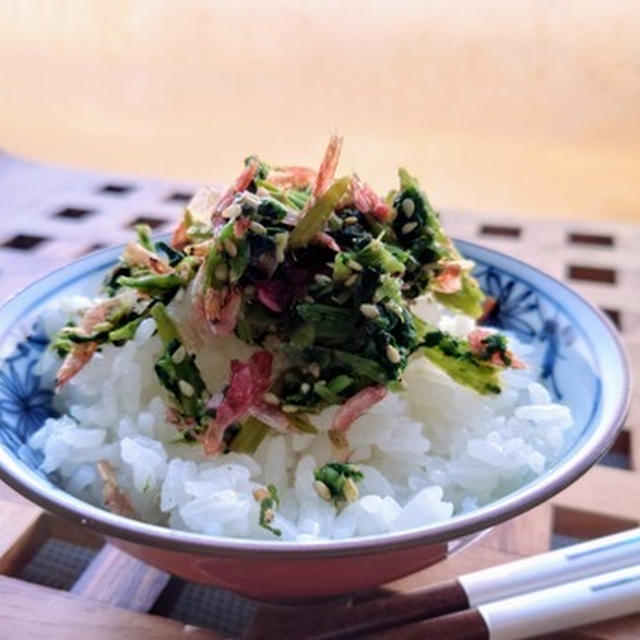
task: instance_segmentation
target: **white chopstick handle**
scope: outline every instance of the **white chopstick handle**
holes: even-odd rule
[[[490,602],[584,578],[591,575],[600,574],[618,569],[640,561],[640,527],[624,532],[524,559],[461,576],[459,580],[466,592],[471,608]]]
[[[640,566],[635,566],[542,590],[531,592],[510,598],[482,605],[478,609],[487,624],[490,640],[517,640],[583,625],[640,611]]]

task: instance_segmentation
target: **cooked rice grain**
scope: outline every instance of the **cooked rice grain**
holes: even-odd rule
[[[274,534],[259,526],[259,505],[252,492],[271,483],[278,487],[281,503],[271,524],[282,532],[281,539],[304,541],[351,538],[407,529],[441,521],[501,497],[544,471],[559,456],[565,445],[566,433],[573,423],[569,408],[553,403],[548,391],[536,381],[536,368],[505,372],[506,389],[498,396],[482,396],[455,383],[423,357],[412,360],[405,374],[408,390],[388,396],[352,424],[349,434],[353,462],[359,464],[365,478],[358,486],[359,498],[340,510],[320,497],[314,487],[313,469],[330,461],[331,449],[326,433],[337,410],[335,406],[312,418],[320,434],[268,435],[252,457],[235,453],[208,459],[200,445],[176,444],[176,429],[166,418],[165,392],[151,371],[161,349],[152,318],[139,325],[135,339],[118,348],[108,344],[73,378],[56,401],[62,417],[48,420],[28,443],[43,454],[42,471],[53,473],[65,490],[96,504],[102,504],[102,483],[94,463],[106,459],[116,472],[120,489],[129,496],[137,515],[146,521],[210,535],[275,539]],[[184,334],[188,350],[197,353],[197,362],[209,389],[218,392],[226,385],[231,358],[247,359],[252,349],[233,337],[222,340],[211,337],[189,321],[188,304],[178,299],[169,308]],[[421,314],[455,335],[466,335],[473,326],[469,318],[447,314],[438,305],[424,301],[417,306]],[[42,319],[47,334],[52,335],[88,301],[76,297],[48,311]],[[48,351],[40,361],[40,372],[46,381],[53,381],[59,360]],[[519,355],[535,363],[535,354],[515,345]]]

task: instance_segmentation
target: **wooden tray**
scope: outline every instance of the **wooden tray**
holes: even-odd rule
[[[4,487],[0,508],[0,639],[29,638],[35,640],[49,640],[87,637],[93,640],[112,639],[168,638],[281,637],[289,629],[293,630],[306,608],[292,609],[255,605],[235,596],[215,591],[211,597],[215,612],[206,622],[220,631],[188,623],[203,615],[187,605],[176,613],[175,602],[185,587],[164,573],[127,556],[107,543],[99,536],[73,527],[35,506],[7,496],[9,491]],[[628,488],[626,481],[619,485],[615,476],[608,475],[605,467],[592,471],[592,482],[580,483],[551,502],[496,528],[471,547],[433,567],[388,585],[382,590],[364,597],[385,597],[385,591],[407,593],[431,583],[549,549],[554,533],[573,538],[588,538],[618,531],[637,524],[638,520],[600,509],[584,509],[584,500],[573,500],[577,493],[590,493],[598,478],[608,490],[620,491]],[[78,549],[87,549],[85,559],[92,558],[65,591],[26,581],[33,575],[38,556],[52,541],[59,546],[68,545],[75,550],[68,557],[78,563]],[[559,634],[552,637],[582,640],[640,639],[640,618],[640,614]],[[328,616],[336,607],[351,606],[348,601],[322,606]],[[66,557],[58,549],[58,564]],[[63,573],[74,574],[67,566]]]
[[[270,629],[277,638],[285,627],[295,628],[296,618],[305,611],[260,606],[226,592],[188,585],[126,556],[89,531],[77,529],[33,506],[0,484],[0,638],[42,639],[73,638],[217,638],[229,635],[251,637]],[[0,205],[0,283],[5,293],[99,243],[121,241],[129,235],[131,223],[143,216],[159,222],[158,229],[183,205],[189,186],[63,170],[13,163],[13,197],[4,201],[27,212],[17,219]],[[618,224],[534,221],[450,213],[444,218],[452,234],[513,254],[565,280],[608,313],[620,329],[637,372],[640,362],[640,226]],[[435,581],[546,550],[565,539],[586,539],[636,526],[640,523],[640,395],[636,393],[626,425],[609,456],[578,482],[542,506],[493,530],[475,545],[436,566],[386,586],[386,590],[405,593]],[[627,618],[553,636],[557,638],[597,639],[640,639],[640,614]],[[30,186],[31,205],[19,199],[28,185],[39,185],[41,192],[36,199]],[[334,606],[350,606],[345,602],[325,606],[328,616]],[[0,182],[5,194],[10,194],[10,185]],[[73,243],[68,239],[73,220]],[[366,597],[382,597],[382,590]]]

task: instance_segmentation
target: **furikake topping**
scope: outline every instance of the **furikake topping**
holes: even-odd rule
[[[336,462],[332,462],[318,468],[314,472],[315,483],[314,486],[318,494],[323,500],[331,501],[338,506],[347,502],[355,502],[358,498],[358,492],[357,483],[363,480],[364,476],[357,466],[352,464]]]
[[[344,462],[350,455],[346,433],[351,423],[387,392],[399,388],[410,358],[426,357],[456,381],[486,395],[500,392],[500,370],[521,364],[509,352],[504,336],[477,329],[465,338],[455,337],[421,320],[412,310],[413,300],[426,294],[454,311],[478,318],[482,313],[483,295],[470,272],[474,264],[463,258],[443,231],[439,217],[417,182],[405,169],[399,169],[400,187],[383,199],[355,174],[335,178],[342,140],[333,136],[319,170],[302,167],[276,167],[249,155],[240,175],[222,195],[205,187],[192,198],[169,243],[154,242],[148,227],[137,227],[138,240],[128,245],[104,283],[106,298],[85,312],[79,324],[62,328],[52,346],[65,359],[57,377],[61,387],[106,343],[120,345],[133,338],[142,321],[152,316],[164,347],[154,369],[166,391],[170,417],[185,442],[202,442],[208,454],[230,451],[253,453],[270,431],[314,434],[313,415],[332,405],[341,405],[329,433],[336,461],[316,471],[316,488],[334,502],[354,499],[359,472]],[[215,336],[234,335],[256,349],[249,362],[233,361],[225,389],[207,389],[196,362],[195,346],[186,344],[166,307],[180,294],[192,307],[192,322],[199,322]]]
[[[255,491],[254,494],[255,499],[259,501],[260,508],[259,517],[259,522],[260,526],[277,536],[282,536],[281,530],[272,526],[271,523],[274,519],[275,513],[279,505],[279,498],[277,489],[274,484],[270,484],[264,489],[262,488]]]

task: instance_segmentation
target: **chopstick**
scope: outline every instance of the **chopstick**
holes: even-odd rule
[[[567,589],[574,588],[580,593],[590,593],[589,603],[598,603],[618,590],[600,588],[592,591],[594,581],[604,579],[606,584],[615,583],[619,570],[632,571],[623,576],[625,586],[638,589],[636,600],[632,603],[635,609],[640,609],[640,567],[631,566],[640,561],[640,528],[639,528],[464,575],[455,580],[440,583],[412,593],[382,597],[360,604],[324,609],[318,613],[307,612],[294,628],[286,627],[287,639],[312,638],[316,640],[337,640],[381,632],[393,626],[393,637],[426,637],[427,630],[435,638],[487,638],[487,618],[500,627],[505,619],[505,614],[494,614],[504,602],[514,607],[531,607],[541,596],[557,587],[560,591],[552,597],[567,597],[573,604],[573,595]],[[576,619],[581,624],[587,624],[589,611],[580,611]],[[610,618],[619,615],[612,604],[603,614]],[[268,637],[275,629],[265,630],[253,637]],[[446,629],[455,634],[457,629],[467,635],[446,635]],[[567,610],[563,608],[562,618],[570,621]],[[412,636],[413,626],[420,629],[420,635]]]
[[[640,564],[614,571],[488,603],[476,608],[375,633],[376,640],[422,640],[426,638],[435,638],[446,640],[519,640],[630,614],[640,610]]]

